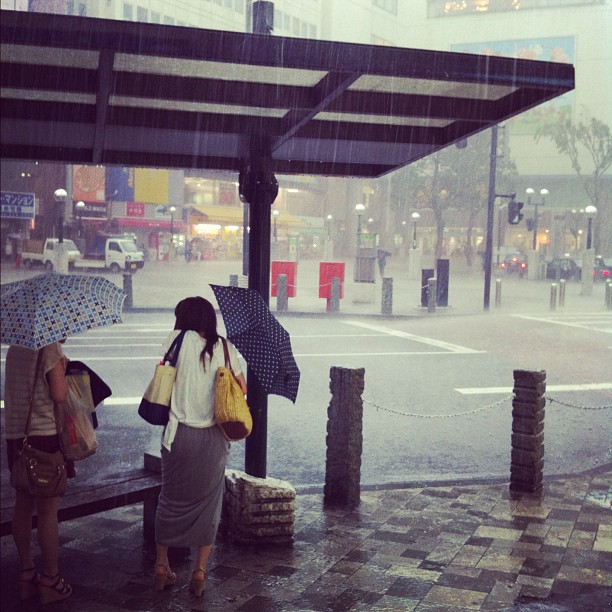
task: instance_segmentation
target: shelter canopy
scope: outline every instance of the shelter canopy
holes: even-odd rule
[[[378,177],[575,88],[572,65],[478,55],[321,41],[23,12],[1,11],[1,158],[73,163],[240,171],[262,137],[271,156],[273,173]]]

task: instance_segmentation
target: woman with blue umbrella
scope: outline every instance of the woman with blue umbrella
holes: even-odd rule
[[[40,451],[54,453],[61,449],[55,420],[54,403],[67,400],[68,390],[65,374],[67,361],[59,341],[37,350],[12,345],[7,352],[5,371],[5,427],[7,442],[8,468],[12,470],[24,444],[24,432],[27,432],[27,444]],[[72,589],[61,576],[58,567],[59,531],[57,514],[60,497],[35,497],[26,491],[17,489],[12,527],[12,534],[21,562],[19,586],[21,600],[28,600],[38,595],[42,604],[66,599],[71,595]],[[33,561],[31,546],[32,516],[35,507],[37,512],[37,534],[42,556],[42,565],[39,572]]]

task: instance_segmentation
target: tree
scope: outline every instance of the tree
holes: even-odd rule
[[[444,256],[444,230],[450,211],[455,211],[459,216],[463,215],[463,222],[467,226],[466,245],[466,262],[472,266],[473,255],[472,232],[487,205],[488,185],[490,158],[490,130],[469,137],[466,148],[450,146],[415,163],[396,172],[393,176],[391,206],[395,210],[398,217],[408,218],[407,209],[431,208],[436,222],[436,238],[435,255],[436,259]],[[516,171],[513,164],[505,154],[503,164],[498,164],[498,175],[510,175]]]
[[[583,187],[593,205],[597,208],[598,214],[594,226],[594,242],[595,250],[599,253],[601,244],[601,228],[603,224],[603,220],[607,220],[611,213],[610,197],[604,197],[605,189],[605,174],[612,164],[612,136],[610,127],[601,121],[589,115],[587,111],[583,109],[582,117],[575,123],[570,117],[561,116],[556,122],[545,125],[538,130],[535,135],[536,143],[545,138],[551,140],[555,145],[558,152],[567,156]],[[589,165],[588,169],[584,169],[585,164]]]

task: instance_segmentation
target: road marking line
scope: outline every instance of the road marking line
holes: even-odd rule
[[[612,333],[612,329],[605,328],[601,329],[594,328],[593,325],[598,323],[598,321],[592,321],[588,324],[584,324],[563,320],[558,320],[554,318],[533,316],[527,315],[515,314],[510,316],[524,319],[560,325],[567,326],[579,329],[584,329],[592,331],[600,331],[606,333]]]
[[[546,390],[548,392],[563,392],[582,391],[605,390],[612,389],[612,383],[587,383],[583,384],[551,385],[547,385]],[[491,394],[503,393],[507,394],[512,392],[512,387],[473,387],[471,388],[455,388],[456,392],[466,395]]]
[[[395,330],[385,327],[357,321],[343,321],[344,324],[352,325],[398,337],[422,343],[439,348],[452,353],[463,354],[471,354],[482,353],[486,351],[480,351],[434,339],[415,335],[405,332]]]

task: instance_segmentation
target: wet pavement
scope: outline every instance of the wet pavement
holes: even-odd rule
[[[61,524],[61,570],[75,591],[69,600],[44,607],[49,610],[88,612],[141,611],[211,611],[288,612],[505,610],[589,611],[610,609],[612,605],[612,520],[610,483],[612,472],[609,467],[578,475],[548,479],[541,498],[528,496],[512,500],[506,483],[479,483],[361,491],[361,504],[353,510],[324,507],[322,494],[298,493],[294,543],[284,547],[238,546],[219,536],[211,558],[205,595],[198,601],[187,589],[193,555],[176,550],[170,561],[179,578],[176,586],[158,594],[153,589],[154,546],[144,542],[142,532],[142,508],[140,504]],[[23,604],[17,600],[18,563],[11,537],[1,539],[2,575],[2,612],[39,609],[37,602]]]
[[[609,465],[585,473],[546,479],[543,497],[510,498],[507,482],[463,481],[459,484],[427,484],[405,488],[362,488],[360,506],[351,510],[324,507],[322,494],[298,490],[294,544],[289,547],[241,547],[219,536],[210,562],[206,594],[198,601],[187,590],[193,553],[176,551],[170,561],[179,578],[176,587],[157,595],[152,586],[154,547],[143,540],[141,504],[61,523],[61,570],[75,590],[70,600],[44,607],[49,610],[88,612],[185,610],[287,612],[503,610],[586,611],[612,609],[612,519],[610,486],[612,469]],[[135,308],[170,309],[186,295],[212,296],[208,283],[228,284],[230,274],[240,274],[240,262],[204,262],[196,265],[179,262],[152,264],[133,277]],[[421,280],[407,279],[399,261],[386,268],[394,279],[394,316],[432,316],[482,313],[482,280],[478,271],[451,272],[449,308],[439,308],[434,315],[419,307]],[[550,281],[529,282],[504,277],[502,311],[549,312]],[[18,602],[18,561],[11,537],[0,540],[2,570],[0,579],[2,611],[39,610],[38,602]],[[290,314],[325,312],[325,301],[317,297],[318,262],[299,262],[298,296],[289,300]],[[564,311],[605,313],[603,285],[595,286],[592,296],[582,296],[579,283],[568,283]],[[380,315],[380,278],[372,301],[362,303],[353,283],[347,281],[341,312],[367,316]],[[32,272],[2,266],[3,283],[30,276]],[[490,309],[495,310],[493,285]],[[108,275],[121,285],[121,276]]]

